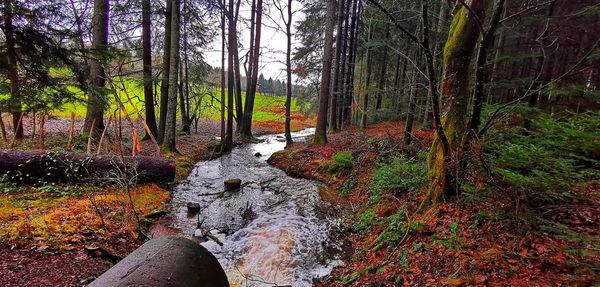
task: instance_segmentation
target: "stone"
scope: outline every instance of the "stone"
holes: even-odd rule
[[[257,152],[253,155],[256,157],[260,157],[263,155],[259,152]]]
[[[188,212],[193,213],[198,213],[200,210],[201,209],[200,204],[196,203],[188,202],[187,204],[187,208]]]
[[[225,273],[218,261],[210,252],[200,245],[188,239],[177,237],[161,237],[147,242],[92,282],[89,286],[94,287],[112,286],[116,287],[135,286],[178,286],[185,287],[189,286],[206,287],[228,287],[229,283]]]
[[[229,180],[225,180],[224,183],[225,191],[230,192],[236,192],[240,190],[241,186],[241,179],[227,179]]]

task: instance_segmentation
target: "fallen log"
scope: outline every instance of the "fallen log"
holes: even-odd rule
[[[111,180],[120,181],[126,180],[130,182],[134,179],[136,183],[167,183],[175,181],[175,162],[169,159],[143,156],[130,157],[106,156],[90,156],[73,153],[58,153],[42,151],[26,151],[0,150],[0,180],[4,180],[19,183],[28,183],[45,182],[58,183],[97,182],[109,184]]]
[[[111,286],[115,287],[126,286],[179,286],[184,287],[188,286],[207,287],[228,287],[229,285],[226,274],[215,257],[203,247],[188,239],[171,237],[162,237],[147,242],[139,248],[99,277],[88,286],[93,287]]]

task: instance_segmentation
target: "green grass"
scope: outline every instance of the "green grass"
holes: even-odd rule
[[[254,109],[253,118],[256,121],[283,121],[285,118],[282,112],[285,102],[285,97],[264,95],[257,92]],[[128,78],[124,80],[126,89],[128,94],[131,99],[131,103],[127,102],[127,97],[124,91],[118,91],[119,96],[124,103],[129,112],[133,114],[135,111],[132,104],[136,106],[140,111],[144,111],[144,96],[142,83],[139,79]],[[209,96],[203,96],[201,102],[201,117],[216,120],[220,119],[220,103]],[[76,102],[67,104],[60,109],[53,112],[57,117],[70,117],[71,113],[74,112],[76,117],[85,117],[86,111],[86,104],[83,102]],[[109,108],[107,112],[118,110],[113,95],[109,95]],[[295,97],[292,101],[292,113],[300,112],[300,107],[297,105]],[[69,87],[69,90],[80,95],[83,99],[83,94],[77,87]],[[220,88],[213,88],[212,93],[216,98],[220,98]],[[245,101],[245,95],[243,95],[242,103]],[[192,99],[191,103],[197,102]]]

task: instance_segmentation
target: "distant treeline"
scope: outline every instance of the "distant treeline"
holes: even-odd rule
[[[274,79],[271,77],[267,78],[261,73],[258,78],[257,85],[257,92],[268,95],[279,96],[286,96],[286,82],[278,79]],[[220,78],[221,68],[210,68],[208,79],[209,83],[216,86],[220,86]],[[301,90],[307,88],[302,85],[292,84],[292,97],[297,97],[301,92]],[[241,76],[241,86],[244,91],[247,87],[247,81],[245,76]]]

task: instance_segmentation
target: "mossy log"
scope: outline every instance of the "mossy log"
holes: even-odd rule
[[[40,182],[61,183],[70,183],[85,182],[96,183],[100,182],[110,184],[113,179],[115,184],[124,180],[130,181],[135,177],[135,183],[167,183],[175,181],[176,163],[170,159],[142,156],[130,157],[102,156],[90,156],[73,153],[55,153],[43,151],[26,151],[0,150],[0,177],[7,181],[21,183],[36,183]]]

